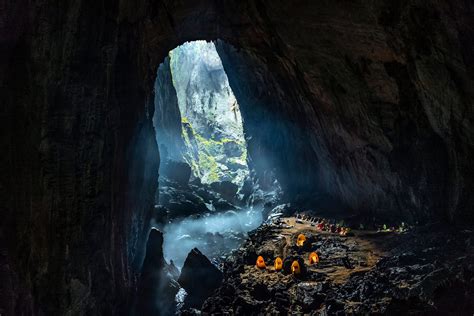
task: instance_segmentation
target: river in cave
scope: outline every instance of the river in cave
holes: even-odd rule
[[[155,88],[156,93],[155,104],[156,108],[154,120],[157,138],[162,157],[158,205],[166,210],[167,215],[161,226],[164,234],[163,250],[165,259],[173,262],[178,268],[182,267],[189,252],[194,248],[199,249],[202,253],[215,262],[240,246],[245,239],[248,231],[255,229],[262,223],[262,203],[253,203],[249,199],[255,190],[247,163],[247,145],[243,129],[239,105],[230,85],[214,43],[203,41],[196,41],[183,44],[170,52],[168,57],[158,70]],[[247,194],[243,192],[244,182],[247,182]]]
[[[187,218],[176,221],[164,227],[164,256],[167,261],[172,260],[178,268],[181,268],[188,254],[193,248],[197,248],[205,255],[214,261],[220,257],[229,253],[240,246],[247,236],[247,232],[257,228],[262,222],[262,211],[259,207],[255,209],[251,208],[237,211],[229,211],[205,216],[198,218]]]

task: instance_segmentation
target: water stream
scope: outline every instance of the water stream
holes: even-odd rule
[[[249,209],[234,211],[228,211],[223,213],[211,214],[198,218],[187,218],[171,223],[164,227],[164,256],[167,261],[173,260],[174,264],[181,269],[190,250],[196,247],[211,260],[214,260],[229,253],[234,249],[238,248],[248,235],[246,233],[258,227],[262,222],[262,210],[251,208]]]

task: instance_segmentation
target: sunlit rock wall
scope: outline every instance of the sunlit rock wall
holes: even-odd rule
[[[172,76],[182,120],[183,138],[185,142],[186,148],[183,152],[184,157],[191,166],[194,173],[205,183],[220,181],[231,181],[240,185],[248,174],[246,145],[243,133],[242,122],[239,106],[231,89],[220,59],[213,43],[202,41],[197,41],[183,44],[170,52],[170,60]]]

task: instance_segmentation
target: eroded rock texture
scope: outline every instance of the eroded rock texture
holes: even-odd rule
[[[464,222],[473,220],[473,127],[473,6],[471,1],[331,1],[291,1],[276,0],[246,1],[89,1],[60,2],[47,0],[39,3],[12,1],[3,4],[0,16],[0,94],[2,98],[1,122],[0,195],[2,216],[0,238],[2,292],[0,298],[2,314],[63,314],[70,313],[113,314],[126,313],[136,287],[157,182],[158,154],[152,123],[153,86],[157,68],[169,50],[189,39],[221,39],[237,48],[225,66],[229,74],[245,75],[244,80],[235,77],[229,80],[234,91],[241,90],[248,102],[239,100],[247,134],[255,139],[248,155],[266,152],[274,158],[268,163],[281,171],[282,183],[291,196],[295,186],[309,193],[327,195],[344,202],[350,211],[362,211],[384,216],[424,221],[444,217]],[[267,131],[277,129],[280,141],[270,145]],[[258,120],[264,128],[257,129],[251,125]]]
[[[159,145],[160,153],[165,161],[168,158],[174,160],[181,161],[183,153],[184,143],[181,135],[182,131],[181,126],[181,114],[178,105],[177,93],[173,84],[173,80],[170,65],[170,58],[166,57],[163,63],[159,66],[155,83],[155,111],[153,119],[154,126],[157,131],[157,141]]]

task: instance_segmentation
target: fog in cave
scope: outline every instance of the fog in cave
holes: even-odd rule
[[[243,124],[238,102],[231,88],[220,58],[213,42],[196,41],[183,44],[170,52],[168,59],[159,68],[155,87],[156,107],[155,123],[157,139],[162,155],[162,177],[160,181],[161,193],[159,204],[166,206],[171,198],[173,205],[182,203],[183,195],[192,196],[191,203],[183,207],[195,207],[193,203],[204,202],[203,212],[190,217],[184,218],[171,214],[171,221],[163,224],[164,240],[163,250],[166,261],[172,260],[180,269],[190,250],[196,248],[211,259],[218,259],[239,247],[245,238],[247,232],[256,228],[262,223],[263,203],[256,203],[247,196],[245,201],[242,191],[244,181],[251,182],[247,159],[247,145],[244,135]],[[173,181],[173,176],[187,168],[191,168],[190,187]],[[204,201],[207,197],[203,195],[215,194],[218,201]],[[173,105],[173,116],[162,109]],[[251,184],[248,194],[254,194],[255,185]],[[170,124],[168,120],[174,120],[174,125]],[[215,203],[222,204],[216,209]],[[182,194],[187,186],[187,192]]]
[[[33,315],[388,315],[474,315],[474,55],[474,3],[465,0],[293,1],[260,0],[192,1],[121,0],[117,1],[19,1],[0,4],[0,125],[0,218],[0,316]]]

